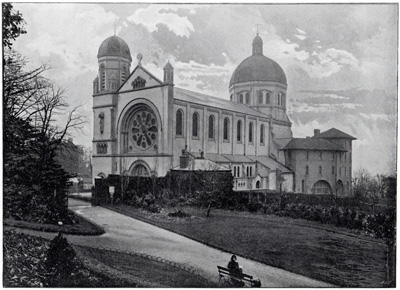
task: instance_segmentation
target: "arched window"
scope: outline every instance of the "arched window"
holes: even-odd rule
[[[278,93],[278,106],[282,105],[281,104],[281,93]]]
[[[241,95],[240,93],[240,103],[243,103],[244,102],[243,98],[244,98],[242,93]]]
[[[322,166],[319,166],[319,174],[322,175]]]
[[[263,144],[264,144],[264,135],[265,127],[263,123],[260,128],[260,143]]]
[[[266,103],[269,104],[270,102],[270,96],[271,96],[270,92],[267,92],[266,95]]]
[[[240,142],[241,140],[241,138],[242,124],[241,120],[238,120],[237,125],[237,141]]]
[[[132,171],[132,176],[149,176],[149,173],[147,169],[144,165],[140,164],[139,164],[135,166]]]
[[[252,143],[253,141],[253,124],[251,121],[249,124],[249,142]]]
[[[198,137],[198,126],[199,126],[198,122],[199,118],[198,113],[194,113],[192,119],[192,136],[194,137]]]
[[[126,72],[127,70],[125,66],[124,65],[121,71],[121,84],[125,82],[126,78]]]
[[[176,113],[176,135],[179,136],[183,136],[183,114],[182,110],[178,109]]]
[[[250,104],[250,94],[248,93],[246,93],[246,104]]]
[[[330,185],[327,181],[323,180],[318,180],[313,186],[311,190],[312,194],[331,194],[332,192],[331,186]]]
[[[256,188],[259,189],[260,187],[260,183],[259,179],[256,183]]]
[[[310,174],[309,173],[309,166],[307,165],[305,169],[306,169],[306,175]]]
[[[285,94],[282,93],[281,96],[281,106],[283,106],[284,108],[285,104],[285,100],[286,102],[285,98]]]
[[[260,90],[260,92],[258,92],[258,103],[261,104],[263,103],[263,94]]]
[[[224,120],[223,135],[223,140],[228,141],[229,139],[229,118],[226,117]]]
[[[230,97],[230,101],[233,101],[233,94],[231,94]]]
[[[209,139],[214,139],[214,117],[215,116],[211,115],[209,117],[209,126],[208,135]]]
[[[100,71],[101,87],[101,91],[104,91],[106,86],[106,76],[105,67],[103,63],[100,67]]]

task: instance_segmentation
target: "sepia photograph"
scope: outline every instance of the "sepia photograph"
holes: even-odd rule
[[[3,44],[2,158],[3,226],[3,287],[159,288],[396,288],[396,236],[399,3],[222,3],[2,2]]]

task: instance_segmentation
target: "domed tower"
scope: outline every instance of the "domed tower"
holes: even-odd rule
[[[123,84],[130,73],[130,67],[132,60],[129,48],[125,41],[118,36],[114,35],[104,40],[100,46],[97,55],[99,67],[98,77],[93,81],[94,93],[95,94],[106,92],[111,92],[115,91]]]
[[[292,138],[291,123],[286,113],[286,99],[287,81],[285,73],[278,63],[263,55],[263,42],[260,36],[257,34],[252,43],[252,55],[241,62],[232,75],[229,86],[230,99],[232,102],[241,103],[272,117],[273,134],[278,138]]]

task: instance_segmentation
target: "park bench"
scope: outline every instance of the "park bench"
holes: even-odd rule
[[[236,287],[261,287],[261,283],[259,279],[254,279],[253,276],[244,273],[238,274],[240,275],[232,273],[229,269],[221,266],[217,266],[218,268],[219,276],[219,280],[221,283],[221,280],[231,286]]]

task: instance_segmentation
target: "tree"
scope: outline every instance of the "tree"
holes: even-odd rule
[[[25,21],[23,20],[22,16],[19,12],[14,10],[12,4],[8,3],[3,3],[2,9],[3,17],[3,48],[7,47],[11,49],[12,41],[16,39],[21,34],[25,34],[26,32],[24,28]]]
[[[43,65],[33,70],[26,70],[26,59],[20,54],[11,49],[12,43],[19,35],[26,32],[23,28],[24,21],[20,13],[14,11],[11,4],[3,4],[3,106],[4,182],[4,209],[6,217],[12,216],[20,219],[31,218],[42,221],[54,222],[66,216],[65,189],[68,175],[55,160],[57,150],[70,129],[78,129],[84,124],[85,120],[76,114],[77,108],[68,113],[67,121],[60,127],[56,125],[55,116],[66,111],[67,105],[64,98],[64,91],[40,75],[49,68]]]

